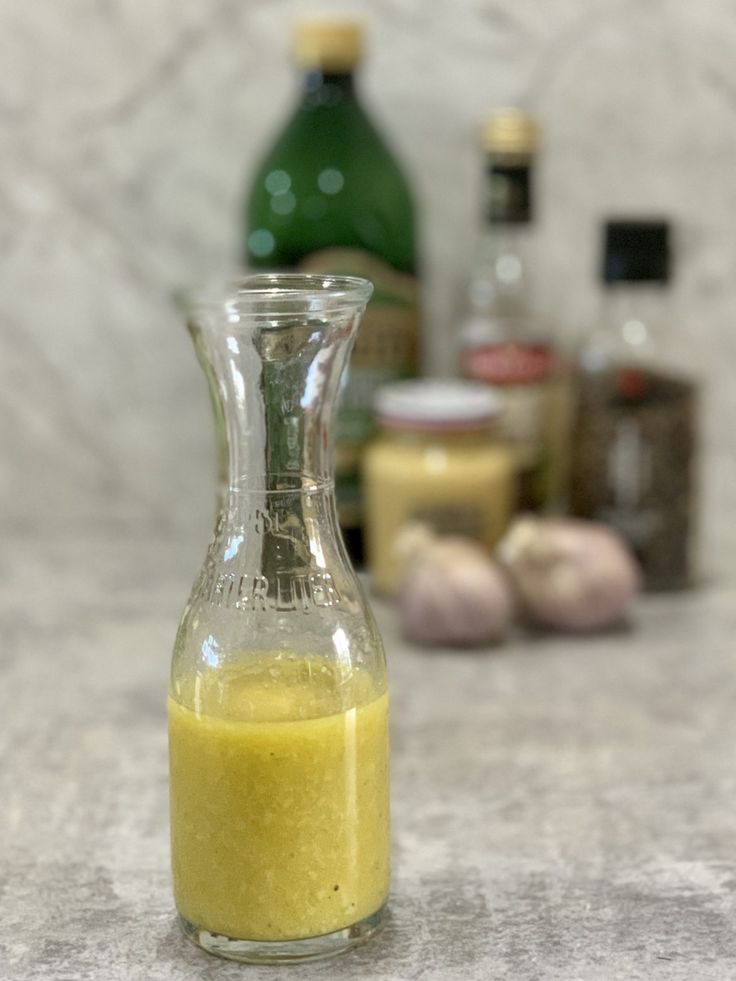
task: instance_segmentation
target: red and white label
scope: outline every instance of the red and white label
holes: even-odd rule
[[[467,349],[463,352],[461,360],[462,372],[466,377],[499,386],[510,386],[542,382],[554,372],[556,367],[556,356],[550,348],[544,345],[530,345],[514,343],[485,345]]]

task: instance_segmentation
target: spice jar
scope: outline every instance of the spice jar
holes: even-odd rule
[[[669,225],[662,221],[610,221],[606,224],[603,261],[604,307],[599,328],[593,331],[579,353],[577,380],[577,396],[569,500],[573,515],[607,522],[627,540],[642,568],[645,586],[650,589],[674,589],[689,585],[693,578],[692,539],[696,508],[697,385],[683,369],[670,365],[669,348],[662,343],[661,330],[669,326],[667,286],[670,276]]]
[[[376,589],[389,594],[396,589],[402,568],[396,544],[402,529],[410,523],[423,523],[437,533],[468,536],[492,549],[507,527],[515,501],[516,476],[513,453],[496,439],[493,426],[499,411],[499,400],[492,389],[480,383],[450,380],[414,380],[387,385],[378,391],[375,404],[379,433],[364,455],[364,480],[366,503],[368,561]]]

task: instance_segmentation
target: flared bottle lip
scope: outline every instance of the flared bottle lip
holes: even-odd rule
[[[245,274],[207,282],[191,288],[177,291],[176,304],[186,313],[201,311],[232,313],[241,316],[277,316],[281,314],[292,316],[296,313],[323,310],[327,312],[345,308],[363,308],[375,289],[369,280],[352,276],[304,273],[276,273]]]

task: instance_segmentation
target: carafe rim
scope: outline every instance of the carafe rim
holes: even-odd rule
[[[368,279],[352,276],[305,273],[271,273],[246,274],[207,282],[179,292],[177,296],[178,303],[187,311],[226,311],[240,318],[252,315],[262,318],[265,312],[271,317],[281,314],[293,315],[300,311],[309,312],[328,311],[333,313],[345,308],[361,308],[369,301],[374,286]]]

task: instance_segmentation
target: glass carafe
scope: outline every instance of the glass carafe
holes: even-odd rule
[[[229,471],[212,542],[182,618],[174,648],[169,699],[172,853],[175,900],[184,933],[207,951],[242,961],[290,961],[331,955],[370,935],[380,924],[389,886],[387,686],[383,646],[339,533],[334,496],[332,427],[341,374],[372,287],[361,278],[287,275],[254,275],[220,289],[188,297],[188,324],[224,421]]]

